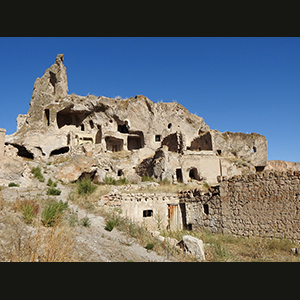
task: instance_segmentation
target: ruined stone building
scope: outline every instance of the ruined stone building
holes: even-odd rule
[[[222,133],[212,129],[204,122],[203,118],[190,113],[186,108],[176,102],[168,103],[154,103],[145,96],[139,95],[126,99],[113,98],[89,95],[85,97],[73,94],[68,94],[68,87],[66,69],[63,63],[64,58],[63,54],[58,54],[54,64],[44,72],[43,76],[35,81],[29,109],[26,115],[19,115],[17,119],[17,131],[5,139],[6,144],[15,147],[19,156],[37,160],[47,161],[59,155],[66,155],[79,161],[79,157],[84,156],[84,171],[92,174],[100,181],[107,175],[114,177],[124,176],[138,181],[144,175],[152,176],[160,180],[166,178],[171,182],[187,182],[191,180],[207,182],[211,184],[217,183],[217,176],[237,175],[247,172],[253,173],[262,171],[267,164],[267,141],[265,137],[256,133],[249,134],[226,132]],[[76,180],[80,174],[76,178],[70,174],[62,167],[56,177],[66,181]]]

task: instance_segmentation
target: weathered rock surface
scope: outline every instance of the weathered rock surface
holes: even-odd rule
[[[203,241],[195,237],[193,237],[189,235],[185,235],[179,243],[180,247],[181,247],[185,250],[184,251],[189,253],[194,256],[194,257],[203,261],[205,261],[205,257]]]
[[[278,160],[270,160],[265,168],[265,170],[271,170],[284,171],[291,170],[296,171],[300,171],[300,162],[294,162]]]

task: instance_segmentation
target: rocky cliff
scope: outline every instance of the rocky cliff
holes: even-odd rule
[[[216,130],[211,130],[202,118],[190,113],[186,108],[176,102],[168,103],[155,103],[146,97],[141,95],[124,99],[89,95],[85,97],[73,94],[69,96],[66,69],[63,64],[64,56],[58,53],[54,64],[46,70],[43,76],[35,81],[29,109],[27,115],[19,115],[17,121],[17,131],[13,134],[6,137],[6,145],[11,145],[18,150],[17,154],[26,158],[43,161],[49,161],[58,155],[64,155],[70,158],[78,156],[93,156],[92,168],[83,168],[100,175],[100,180],[106,174],[113,176],[132,176],[137,178],[147,174],[138,173],[134,170],[146,161],[151,164],[147,170],[156,169],[151,175],[160,179],[166,178],[172,181],[186,181],[190,179],[200,180],[208,177],[211,182],[219,175],[230,172],[240,174],[239,167],[232,160],[243,162],[251,172],[257,167],[261,171],[267,164],[267,143],[266,138],[256,133],[248,134],[227,132],[223,133]],[[221,158],[224,162],[227,157],[232,159],[223,163],[227,167],[222,169]]]

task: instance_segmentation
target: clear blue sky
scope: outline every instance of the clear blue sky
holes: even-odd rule
[[[18,114],[26,114],[28,110],[34,82],[37,77],[41,77],[46,69],[54,63],[56,54],[63,53],[65,57],[64,63],[67,69],[69,92],[85,96],[89,94],[111,97],[120,96],[125,98],[141,94],[155,102],[159,101],[170,102],[174,100],[186,107],[190,112],[202,117],[211,129],[249,133],[256,132],[265,135],[268,141],[268,160],[277,159],[300,162],[300,136],[299,132],[300,90],[300,38],[280,38],[248,37],[242,38],[230,37],[216,38],[212,37],[168,38],[164,37],[156,38],[116,38],[72,38],[0,38],[0,83],[1,93],[0,128],[7,128],[7,135],[16,131],[16,118]]]

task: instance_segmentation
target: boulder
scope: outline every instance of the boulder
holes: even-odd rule
[[[183,247],[184,252],[190,253],[192,255],[197,259],[202,260],[200,261],[205,261],[205,257],[203,241],[195,237],[193,237],[189,235],[185,235],[182,239],[178,244],[182,249]]]
[[[80,176],[84,174],[94,174],[97,170],[97,165],[98,163],[96,159],[91,157],[81,156],[78,155],[73,157],[58,167],[58,171],[55,176],[58,180],[62,180],[64,183],[73,182],[79,179]]]

